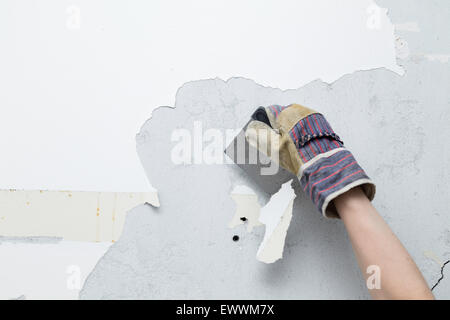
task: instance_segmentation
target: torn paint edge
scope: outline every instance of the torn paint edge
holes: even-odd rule
[[[282,185],[280,190],[272,196],[269,201],[261,210],[259,221],[266,226],[265,234],[262,242],[260,245],[256,256],[259,261],[266,263],[272,263],[282,258],[283,254],[285,241],[288,229],[292,218],[293,205],[296,195],[291,185],[292,179]]]
[[[258,201],[258,197],[256,193],[249,187],[245,185],[236,185],[230,195],[235,203],[236,207],[235,213],[233,217],[230,221],[228,226],[231,228],[246,224],[247,226],[247,232],[252,232],[254,228],[262,225],[259,219],[261,207]]]

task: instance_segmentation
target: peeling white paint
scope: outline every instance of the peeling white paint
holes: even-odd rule
[[[14,237],[33,237],[38,236],[62,238],[66,240],[70,240],[94,242],[112,242],[118,240],[121,234],[127,211],[140,204],[147,203],[159,207],[157,192],[141,193],[77,192],[67,191],[32,191],[10,190],[0,190],[0,235]]]
[[[259,218],[261,208],[258,202],[258,198],[256,194],[252,189],[247,186],[243,185],[238,185],[231,191],[231,197],[235,202],[236,206],[236,210],[234,215],[232,219],[229,224],[229,227],[232,228],[245,223],[247,224],[247,231],[252,233],[253,227],[261,225]]]
[[[41,243],[37,244],[27,243],[0,242],[0,299],[41,299],[78,299],[79,293],[86,279],[102,256],[106,253],[112,244],[111,242],[94,243],[67,241],[61,241],[57,243]]]
[[[264,238],[258,250],[257,255],[257,260],[267,263],[272,263],[281,258],[282,258],[286,235],[289,227],[292,216],[293,203],[295,198],[295,193],[291,186],[292,180],[283,184],[280,190],[272,196],[268,203],[262,208],[259,220],[264,224],[266,228]]]
[[[272,263],[281,258],[282,258],[287,231],[291,222],[293,205],[295,194],[291,186],[292,180],[282,185],[281,189],[275,194],[271,198],[267,204],[262,208],[260,207],[256,193],[250,187],[243,185],[236,185],[230,195],[236,204],[236,210],[234,215],[229,224],[230,228],[247,223],[247,231],[251,232],[255,226],[265,225],[265,233],[264,238],[258,249],[257,258],[260,262]],[[245,222],[241,218],[246,217]]]

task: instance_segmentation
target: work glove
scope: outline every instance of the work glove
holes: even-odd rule
[[[313,110],[297,104],[286,106],[273,105],[265,108],[259,107],[252,116],[253,121],[248,124],[245,134],[248,143],[267,155],[281,166],[296,175],[302,188],[309,196],[317,208],[325,217],[334,218],[340,218],[332,200],[356,186],[361,186],[367,197],[372,200],[375,194],[375,185],[360,166],[350,151],[345,148],[342,140],[333,130],[323,115]]]

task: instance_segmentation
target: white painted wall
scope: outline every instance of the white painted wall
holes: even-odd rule
[[[63,2],[55,0],[42,2],[5,0],[0,3],[0,89],[0,145],[2,152],[0,159],[0,188],[122,192],[146,192],[151,190],[135,151],[135,135],[156,106],[173,105],[177,89],[188,81],[218,77],[225,79],[236,76],[250,78],[261,84],[285,89],[296,88],[317,78],[330,82],[344,74],[363,69],[382,67],[401,72],[395,61],[393,28],[384,11],[375,6],[372,0],[264,1],[157,0],[151,1],[79,1]]]
[[[396,65],[393,27],[384,10],[378,9],[371,0],[259,1],[132,1],[79,1],[63,2],[54,0],[45,2],[4,0],[0,4],[0,106],[2,113],[0,120],[0,189],[59,190],[98,192],[145,192],[153,190],[139,162],[135,149],[135,135],[156,106],[173,105],[176,92],[185,82],[218,77],[225,79],[237,76],[253,79],[260,84],[284,89],[297,88],[317,78],[331,82],[352,71],[384,67],[400,74],[402,70]],[[77,298],[78,290],[67,291],[67,267],[74,264],[82,266],[82,282],[98,260],[109,247],[111,243],[59,242],[50,244],[34,243],[28,238],[22,243],[7,240],[0,243],[1,275],[0,298],[11,298],[24,295],[28,298]],[[302,271],[305,276],[323,260],[313,256],[315,248],[311,248],[311,261],[304,265]],[[254,259],[255,248],[246,247],[243,258]],[[50,222],[55,212],[43,213],[43,223]],[[97,294],[94,283],[87,291],[86,296]],[[10,231],[9,235],[23,235],[19,223],[16,232]],[[132,258],[134,247],[125,247]],[[318,281],[323,287],[335,285]],[[342,271],[347,264],[338,261]],[[353,287],[344,293],[351,297]],[[326,292],[337,293],[336,287]],[[108,276],[114,275],[114,268]]]

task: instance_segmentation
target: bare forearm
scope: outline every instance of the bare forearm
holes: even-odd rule
[[[419,270],[409,254],[395,235],[364,194],[360,188],[354,188],[335,199],[334,203],[340,216],[346,227],[359,264],[363,274],[366,278],[371,275],[366,273],[367,267],[373,265],[378,267],[381,272],[381,284],[380,288],[368,289],[374,299],[433,299],[433,296]]]

